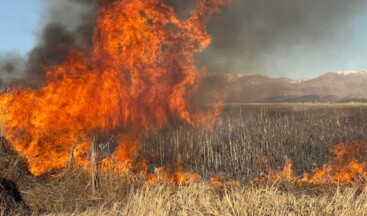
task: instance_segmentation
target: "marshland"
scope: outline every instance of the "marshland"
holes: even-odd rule
[[[2,139],[2,176],[11,179],[17,183],[22,197],[28,207],[15,208],[4,208],[3,214],[12,213],[60,215],[66,214],[87,215],[93,212],[103,215],[183,215],[191,214],[206,215],[257,215],[272,214],[279,215],[288,214],[301,215],[322,213],[328,215],[339,214],[364,213],[367,207],[366,199],[366,190],[362,187],[356,187],[345,185],[324,185],[302,186],[282,181],[269,184],[251,184],[252,179],[260,177],[259,163],[263,163],[275,170],[281,169],[287,161],[292,159],[295,173],[300,176],[305,172],[309,172],[314,168],[328,163],[333,156],[329,150],[334,145],[350,141],[366,140],[367,106],[348,104],[309,105],[305,104],[252,104],[248,105],[225,106],[217,122],[210,128],[201,130],[179,122],[141,135],[138,158],[145,158],[150,166],[149,171],[153,173],[155,168],[164,167],[171,173],[179,157],[181,171],[197,173],[201,179],[190,184],[174,185],[164,181],[153,185],[140,185],[128,178],[106,173],[98,175],[96,191],[92,192],[91,176],[89,171],[76,166],[69,172],[60,176],[44,175],[35,178],[27,170],[27,165],[25,160],[12,151],[6,140]],[[212,177],[227,181],[236,181],[240,184],[215,186],[211,182]],[[271,160],[263,161],[268,155],[272,155]]]

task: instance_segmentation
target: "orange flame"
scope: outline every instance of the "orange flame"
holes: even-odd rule
[[[103,159],[106,166],[117,163],[129,169],[138,149],[137,134],[143,130],[155,127],[161,127],[173,118],[178,118],[194,125],[211,124],[219,114],[219,108],[205,112],[194,106],[190,106],[190,102],[195,94],[203,73],[198,71],[194,55],[210,45],[211,39],[205,30],[205,25],[214,12],[218,12],[220,7],[229,5],[231,0],[211,0],[199,2],[187,20],[178,19],[173,8],[164,4],[162,0],[117,0],[110,2],[100,1],[99,8],[96,16],[97,22],[94,32],[94,44],[90,56],[75,48],[70,50],[67,60],[61,65],[44,69],[47,75],[45,84],[37,90],[24,90],[14,89],[0,95],[0,104],[6,112],[0,114],[0,118],[5,126],[5,135],[17,151],[28,160],[30,172],[36,176],[65,168],[72,149],[80,166],[89,166],[88,158],[93,134],[122,134],[117,140],[113,159]],[[181,182],[183,177],[176,176],[176,181]],[[77,145],[72,148],[77,136]]]
[[[335,156],[328,165],[323,165],[322,169],[314,169],[313,172],[312,178],[309,178],[307,175],[300,181],[313,184],[345,184],[356,185],[365,183],[367,180],[366,160],[367,152],[367,141],[360,141],[358,142],[350,142],[343,144],[336,145],[331,151]]]
[[[156,169],[155,173],[147,175],[144,180],[148,182],[151,185],[153,185],[161,182],[170,183],[177,185],[187,185],[194,182],[198,182],[202,178],[197,174],[195,173],[185,172],[181,170],[181,161],[180,157],[178,157],[174,167],[173,174],[169,174],[165,168],[161,167]]]
[[[302,178],[298,177],[293,170],[293,164],[291,160],[287,161],[283,169],[278,171],[270,170],[266,176],[262,178],[255,178],[251,183],[265,183],[288,182],[296,184],[327,185],[334,185],[338,184],[345,185],[361,186],[367,182],[367,169],[366,165],[367,161],[367,141],[356,141],[335,145],[330,151],[335,157],[331,159],[329,163],[324,165],[320,168],[314,168],[310,174],[304,173]]]

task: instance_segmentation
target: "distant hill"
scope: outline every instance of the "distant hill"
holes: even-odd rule
[[[338,72],[330,72],[310,80],[294,80],[286,78],[272,78],[260,75],[247,75],[230,73],[226,74],[221,74],[209,73],[204,79],[200,91],[199,100],[204,103],[211,103],[214,99],[213,95],[220,93],[226,92],[226,98],[225,102],[230,103],[247,103],[262,102],[277,103],[288,102],[292,103],[303,102],[328,102],[332,103],[337,102],[367,102],[367,71],[340,71]],[[17,84],[22,82],[22,80],[0,80],[0,92],[10,85],[9,83]]]
[[[330,72],[310,80],[294,80],[286,78],[274,78],[258,75],[220,74],[210,74],[204,81],[205,94],[211,94],[216,91],[220,91],[224,89],[227,93],[227,97],[226,102],[231,103],[262,102],[332,102],[367,102],[367,71],[341,71],[339,72]]]

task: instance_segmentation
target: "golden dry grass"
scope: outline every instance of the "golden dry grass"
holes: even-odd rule
[[[101,175],[96,195],[92,193],[89,174],[82,172],[72,173],[61,179],[38,179],[26,187],[20,187],[21,192],[33,215],[148,215],[244,215],[367,215],[367,188],[327,186],[294,185],[285,180],[274,184],[259,185],[245,184],[241,186],[214,186],[205,181],[180,186],[164,183],[157,185],[150,185],[139,186],[135,185],[127,179],[123,180],[113,175]]]
[[[228,188],[220,191],[213,189],[207,184],[202,183],[181,187],[171,187],[166,185],[162,185],[142,188],[137,191],[127,200],[123,202],[106,202],[100,205],[83,210],[77,209],[72,212],[65,211],[57,213],[52,213],[48,215],[134,215],[139,216],[144,215],[159,216],[170,215],[367,215],[367,190],[360,191],[357,189],[349,188],[334,192],[316,195],[309,195],[305,192],[285,191],[276,187],[264,187],[256,188],[252,187],[234,188]]]

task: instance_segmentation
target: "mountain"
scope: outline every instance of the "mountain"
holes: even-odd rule
[[[225,103],[246,103],[263,102],[274,103],[291,102],[295,103],[300,102],[367,102],[367,71],[339,71],[335,72],[329,72],[313,79],[307,80],[296,80],[285,78],[272,78],[260,75],[248,75],[231,73],[225,74],[210,73],[204,78],[203,83],[199,90],[200,95],[198,99],[202,103],[212,103],[216,95],[221,95],[224,91],[226,95]],[[0,80],[0,92],[5,90],[9,83],[21,83],[22,80]]]
[[[310,80],[294,80],[286,78],[272,78],[260,75],[248,75],[248,76],[236,74],[211,74],[204,81],[204,88],[207,94],[225,89],[227,96],[226,103],[233,103],[260,102],[367,102],[367,71],[339,71],[337,72],[330,72]]]

